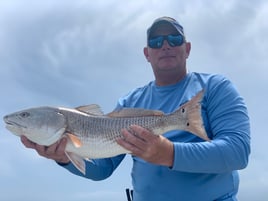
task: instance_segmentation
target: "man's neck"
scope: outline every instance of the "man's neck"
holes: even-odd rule
[[[165,86],[175,84],[182,80],[183,79],[184,79],[187,74],[186,70],[185,72],[181,73],[176,73],[164,75],[162,73],[161,76],[157,75],[155,75],[156,80],[154,81],[156,81],[156,85],[161,86]]]

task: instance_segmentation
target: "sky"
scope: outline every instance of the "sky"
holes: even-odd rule
[[[248,167],[240,172],[240,188],[238,198],[244,201],[268,201],[268,165],[267,144],[268,138],[266,125],[268,117],[267,101],[268,97],[268,22],[268,2],[264,0],[227,0],[223,1],[197,0],[178,1],[174,0],[100,0],[96,1],[78,0],[0,0],[0,116],[26,108],[45,105],[71,107],[95,103],[99,104],[105,113],[112,111],[118,98],[135,88],[146,84],[154,78],[149,64],[144,57],[143,48],[146,44],[146,31],[156,17],[169,16],[177,19],[184,27],[187,39],[193,45],[187,64],[189,71],[222,74],[229,78],[235,85],[247,104],[251,122],[252,150]],[[113,200],[122,201],[126,200],[124,189],[131,188],[130,172],[132,164],[131,158],[128,156],[110,178],[96,182],[73,175],[52,161],[41,157],[33,150],[27,149],[21,144],[20,139],[5,129],[4,121],[0,121],[0,200],[11,201],[23,200],[32,201],[86,201],[90,200],[99,201]]]

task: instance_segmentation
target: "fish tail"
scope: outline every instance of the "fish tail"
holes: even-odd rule
[[[192,133],[201,138],[205,140],[210,141],[205,130],[201,113],[201,101],[203,97],[204,90],[202,90],[188,102],[184,104],[178,109],[181,114],[182,112],[183,117],[185,117],[185,130]]]

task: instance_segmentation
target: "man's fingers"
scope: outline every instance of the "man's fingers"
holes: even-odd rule
[[[130,151],[131,154],[135,155],[139,150],[139,149],[135,144],[134,146],[134,141],[135,141],[137,140],[133,138],[138,138],[136,137],[127,130],[125,129],[123,129],[122,132],[122,134],[124,138],[117,139],[117,143],[121,146]]]
[[[23,143],[25,147],[29,148],[33,148],[34,149],[36,145],[37,144],[29,140],[24,136],[20,136],[22,137],[20,138],[22,143]]]
[[[138,134],[132,131],[130,132],[125,129],[124,130],[123,128],[122,133],[124,137],[124,141],[125,141],[131,145],[132,145],[132,149],[133,151],[137,150],[136,148],[143,150],[143,149],[146,145],[146,142],[141,138],[140,138]]]
[[[58,143],[57,142],[53,144],[48,147],[46,147],[45,152],[46,155],[54,155],[55,154],[57,149]]]
[[[37,152],[40,156],[47,156],[46,151],[47,147],[46,147],[42,145],[36,144],[35,148]]]
[[[132,125],[130,128],[132,129],[136,136],[137,136],[143,140],[143,141],[147,142],[152,140],[153,139],[158,137],[158,136],[151,133],[151,132],[144,128],[140,126],[136,125]]]
[[[59,143],[57,147],[57,152],[59,153],[63,153],[61,154],[65,153],[65,149],[68,141],[66,137],[62,138],[59,142]]]

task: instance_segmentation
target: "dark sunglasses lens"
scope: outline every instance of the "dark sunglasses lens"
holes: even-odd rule
[[[151,39],[149,39],[148,44],[149,47],[152,48],[161,48],[163,44],[164,37],[163,36],[159,36]]]
[[[177,46],[181,46],[183,44],[184,40],[182,35],[175,35],[177,36],[172,35],[168,35],[167,38],[167,40],[170,46],[174,47]]]
[[[158,49],[162,47],[164,39],[165,41],[166,39],[171,47],[180,46],[184,43],[184,39],[182,35],[169,35],[167,36],[160,36],[153,38],[149,39],[148,44],[149,47],[151,48]]]

